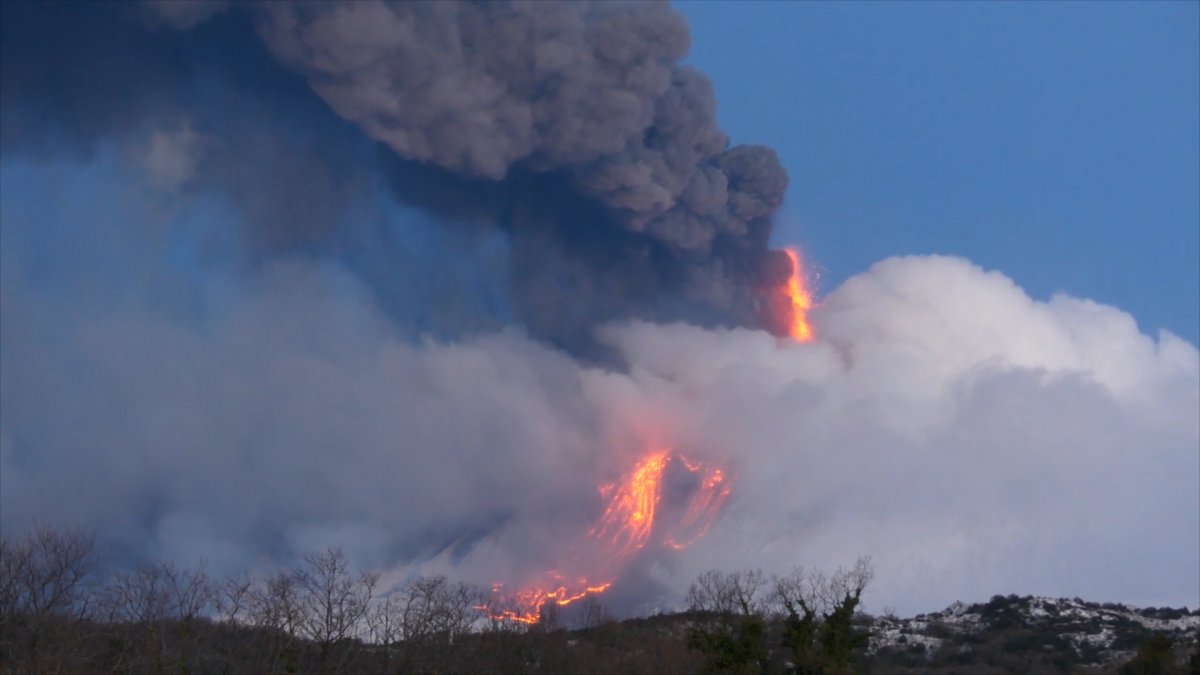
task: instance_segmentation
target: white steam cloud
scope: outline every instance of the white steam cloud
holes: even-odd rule
[[[1129,314],[1065,295],[1036,302],[1005,277],[951,257],[887,259],[830,293],[813,316],[820,339],[807,345],[781,341],[761,331],[636,323],[610,325],[604,337],[629,366],[621,371],[586,366],[512,328],[449,342],[404,340],[356,277],[334,264],[298,258],[275,260],[242,282],[209,287],[221,308],[197,319],[147,293],[109,293],[100,303],[74,285],[38,285],[23,259],[5,257],[0,358],[0,525],[10,533],[36,520],[85,524],[112,550],[191,561],[205,555],[217,570],[261,569],[316,547],[340,544],[360,563],[404,574],[435,569],[478,581],[535,574],[568,553],[601,508],[595,485],[628,469],[653,439],[729,467],[734,493],[706,538],[681,554],[650,548],[634,562],[628,577],[645,581],[642,603],[670,606],[693,575],[707,568],[757,567],[782,572],[797,564],[830,568],[870,553],[880,571],[867,607],[919,611],[1007,592],[1074,595],[1147,604],[1200,604],[1200,362],[1196,347],[1168,333],[1144,336]]]

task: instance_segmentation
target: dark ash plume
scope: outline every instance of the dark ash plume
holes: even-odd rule
[[[259,31],[280,61],[303,73],[316,91],[335,111],[405,158],[432,164],[461,175],[501,180],[516,166],[536,172],[566,171],[575,190],[609,208],[621,224],[683,249],[706,249],[717,234],[745,235],[748,221],[767,216],[779,205],[787,179],[770,149],[742,147],[727,153],[728,137],[715,125],[715,100],[710,82],[695,69],[677,66],[690,42],[684,20],[664,3],[362,3],[340,5],[267,4],[258,18]]]
[[[206,80],[217,78],[236,90],[232,115],[266,117],[249,131],[208,108],[207,132],[221,139],[220,148],[242,148],[257,130],[284,137],[255,154],[278,159],[253,175],[233,153],[207,152],[197,180],[240,195],[256,242],[312,248],[322,240],[368,174],[387,176],[400,199],[440,215],[500,225],[512,236],[511,291],[520,317],[536,334],[574,350],[588,349],[592,326],[612,318],[683,319],[708,325],[775,325],[758,300],[757,286],[775,281],[767,250],[771,215],[781,202],[788,179],[772,149],[755,146],[732,147],[716,124],[713,88],[703,73],[679,64],[690,44],[685,20],[664,3],[510,3],[404,2],[213,4],[170,1],[133,5],[19,7],[5,10],[5,145],[52,117],[67,137],[102,138],[163,117],[199,114]],[[390,151],[392,158],[357,159],[347,152],[345,120]],[[255,183],[271,184],[277,168],[306,166],[289,188],[258,190]],[[296,90],[302,80],[340,121],[327,114]],[[246,44],[245,33],[251,23],[265,46]],[[317,140],[299,154],[294,132]],[[56,45],[57,34],[74,38],[74,46]],[[51,87],[41,74],[66,74]]]
[[[665,4],[653,3],[439,3],[270,4],[257,18],[260,32],[278,59],[305,74],[313,89],[338,113],[404,158],[434,165],[459,176],[501,182],[516,173],[542,177],[508,182],[523,187],[505,207],[506,224],[515,230],[514,282],[526,317],[541,334],[573,341],[569,333],[620,314],[745,324],[754,321],[751,282],[765,248],[768,217],[780,204],[788,180],[773,150],[761,147],[728,148],[728,138],[715,124],[715,101],[710,81],[694,69],[677,66],[689,42],[685,21]],[[546,205],[562,196],[583,205]]]

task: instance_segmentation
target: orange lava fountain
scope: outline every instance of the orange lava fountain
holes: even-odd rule
[[[786,286],[785,292],[790,300],[792,313],[791,320],[788,326],[788,333],[791,338],[803,342],[814,340],[814,332],[808,320],[808,311],[813,307],[812,293],[807,287],[807,282],[800,256],[796,250],[791,248],[784,249],[792,264],[792,270]]]
[[[607,591],[624,562],[646,545],[654,531],[659,503],[661,499],[663,477],[669,463],[674,459],[690,474],[699,474],[700,478],[686,509],[662,543],[674,549],[681,549],[705,536],[730,492],[725,471],[708,467],[667,450],[654,450],[643,457],[621,482],[600,485],[600,494],[609,500],[605,511],[587,534],[603,548],[603,559],[599,561],[600,573],[592,575],[579,575],[569,578],[557,571],[545,572],[545,581],[510,593],[504,593],[502,584],[493,584],[493,598],[500,600],[495,607],[479,607],[493,619],[535,624],[541,619],[543,607],[548,602],[565,606],[586,597]],[[683,544],[677,540],[676,534],[684,537]]]

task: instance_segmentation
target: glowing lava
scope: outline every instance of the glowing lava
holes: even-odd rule
[[[704,537],[730,492],[725,471],[671,453],[670,449],[653,451],[644,456],[620,482],[600,485],[599,492],[609,500],[605,510],[587,536],[599,546],[598,557],[582,565],[597,572],[568,577],[557,571],[546,572],[542,583],[526,587],[510,594],[504,592],[502,584],[493,584],[493,599],[499,601],[494,605],[481,607],[491,618],[529,624],[539,622],[545,603],[552,602],[559,606],[565,606],[586,597],[606,591],[627,560],[646,545],[655,529],[664,475],[671,460],[676,458],[684,471],[699,476],[685,512],[668,528],[672,530],[661,542],[667,546],[680,549]],[[676,536],[684,537],[681,544]]]
[[[663,472],[669,459],[667,452],[657,452],[646,457],[638,464],[625,484],[619,486],[609,485],[600,487],[603,496],[616,488],[616,492],[598,523],[588,532],[592,536],[609,541],[619,555],[626,556],[643,547],[651,532],[660,495],[660,486]]]
[[[798,341],[811,341],[814,337],[813,329],[808,321],[808,312],[812,307],[812,293],[807,287],[807,280],[799,254],[795,249],[787,248],[783,249],[792,263],[792,270],[786,286],[785,292],[790,300],[792,313],[788,331],[789,336]]]
[[[669,536],[665,542],[674,549],[681,549],[701,539],[707,532],[730,492],[724,471],[718,468],[706,469],[701,464],[691,462],[679,455],[680,460],[691,473],[704,473],[700,484],[680,522],[680,529],[687,533],[687,537],[682,543]]]
[[[565,606],[590,595],[604,592],[612,585],[611,581],[589,586],[586,578],[581,578],[571,585],[575,590],[568,590],[568,585],[562,577],[554,571],[547,574],[550,579],[560,581],[559,585],[547,588],[535,587],[521,589],[508,598],[511,607],[491,607],[483,606],[478,608],[489,612],[490,618],[532,625],[540,620],[543,606],[549,601],[561,606]],[[492,587],[493,596],[503,596],[503,584],[495,583]]]

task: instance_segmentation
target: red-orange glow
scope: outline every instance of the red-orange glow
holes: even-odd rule
[[[666,452],[657,452],[643,459],[636,467],[628,481],[618,489],[598,523],[589,531],[591,536],[607,540],[624,556],[643,547],[651,532],[660,495],[660,482],[669,457]]]
[[[596,585],[587,585],[586,579],[581,579],[574,591],[569,591],[566,584],[547,589],[534,587],[522,589],[512,595],[511,600],[516,609],[503,609],[493,613],[490,618],[535,625],[541,617],[542,607],[549,601],[561,606],[565,606],[590,595],[601,593],[610,588],[612,581]],[[493,584],[493,594],[502,594],[502,584]]]
[[[683,470],[701,477],[682,516],[669,529],[673,531],[661,540],[668,547],[680,549],[704,537],[730,492],[727,477],[722,469],[705,467],[701,462],[691,461],[668,450],[655,450],[643,457],[621,481],[599,485],[600,495],[608,501],[605,511],[587,534],[601,547],[599,556],[584,562],[581,566],[596,573],[579,575],[570,580],[557,571],[546,572],[542,583],[531,585],[510,594],[504,593],[502,584],[493,584],[493,596],[504,600],[504,608],[479,607],[493,619],[535,624],[540,620],[544,605],[550,601],[562,607],[607,590],[626,561],[645,546],[653,534],[662,490],[663,476],[671,459],[678,459]],[[676,535],[685,537],[682,544],[676,539]]]
[[[809,341],[815,338],[813,330],[808,320],[808,311],[813,307],[812,292],[807,287],[807,280],[800,257],[797,251],[790,248],[784,249],[792,264],[792,270],[785,291],[790,300],[792,313],[791,320],[788,329],[789,336],[798,341]]]
[[[685,466],[688,471],[693,473],[697,472],[702,468],[702,464],[699,462],[693,461],[682,455],[678,454],[674,456]]]
[[[692,497],[679,525],[680,532],[688,536],[682,543],[671,536],[665,542],[674,549],[682,549],[705,536],[730,493],[730,489],[723,471],[719,467],[707,471],[697,490]],[[698,464],[689,464],[684,460],[686,467],[693,473],[700,472],[704,467]]]

